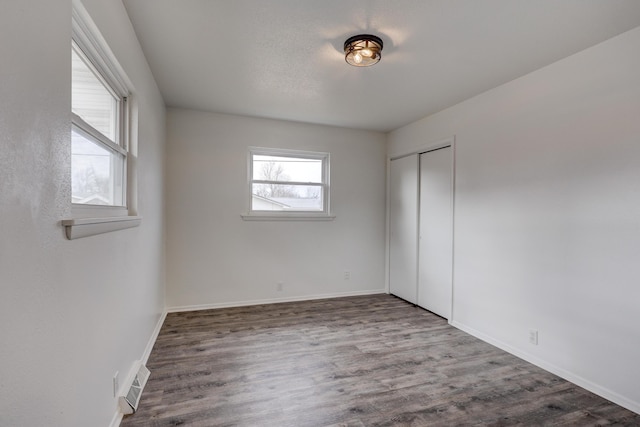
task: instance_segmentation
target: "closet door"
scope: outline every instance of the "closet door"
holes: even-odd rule
[[[389,205],[390,223],[390,258],[389,263],[390,275],[389,279],[390,285],[390,293],[415,304],[417,303],[417,272],[418,226],[418,190],[419,156],[415,154],[390,161],[390,201]]]
[[[420,200],[419,231],[419,256],[418,305],[449,320],[451,314],[452,294],[452,241],[453,237],[452,220],[452,148],[450,146],[444,148],[420,154]]]

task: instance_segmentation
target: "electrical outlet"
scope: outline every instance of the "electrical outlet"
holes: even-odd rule
[[[529,332],[529,340],[530,344],[537,345],[538,345],[538,330],[532,329],[530,329]]]
[[[116,372],[113,377],[113,395],[115,398],[118,394],[119,388],[119,372]]]
[[[277,285],[277,291],[283,291],[283,282],[278,282]]]
[[[344,280],[350,280],[350,271],[345,271],[344,274]]]

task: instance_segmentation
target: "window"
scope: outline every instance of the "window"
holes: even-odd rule
[[[136,215],[136,200],[130,196],[136,192],[129,178],[135,176],[135,169],[129,160],[130,123],[136,119],[129,116],[130,85],[129,81],[89,15],[80,2],[73,1],[72,7],[71,74],[71,219],[63,219],[61,223],[69,240],[139,226],[142,218]]]
[[[126,164],[127,160],[126,139],[126,93],[117,90],[98,69],[76,42],[72,42],[72,158],[71,166],[72,200],[73,204],[117,206],[126,207]]]
[[[325,153],[259,148],[250,148],[249,155],[249,177],[250,215],[290,217],[329,216],[329,154]]]

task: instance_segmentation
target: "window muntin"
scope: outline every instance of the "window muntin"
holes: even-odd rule
[[[126,100],[125,94],[119,94],[78,46],[72,42],[72,159],[71,163],[72,175],[72,203],[79,205],[91,205],[119,207],[126,207],[126,168],[127,154],[125,143],[124,119]]]
[[[269,212],[278,214],[297,213],[329,213],[329,157],[328,153],[307,152],[287,150],[279,150],[254,148],[250,150],[250,213],[261,213]]]

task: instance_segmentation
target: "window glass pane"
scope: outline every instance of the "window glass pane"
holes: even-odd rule
[[[253,180],[285,181],[322,183],[322,159],[316,159],[262,155],[253,155]]]
[[[112,94],[77,53],[72,48],[72,111],[112,141],[117,143],[116,139],[117,119],[117,104],[118,100]]]
[[[272,184],[252,184],[252,210],[281,211],[323,211],[323,190],[321,185],[294,185]]]
[[[124,206],[122,186],[124,169],[124,156],[108,149],[102,144],[93,142],[75,129],[72,129],[72,202],[78,204],[106,205],[115,206]]]

